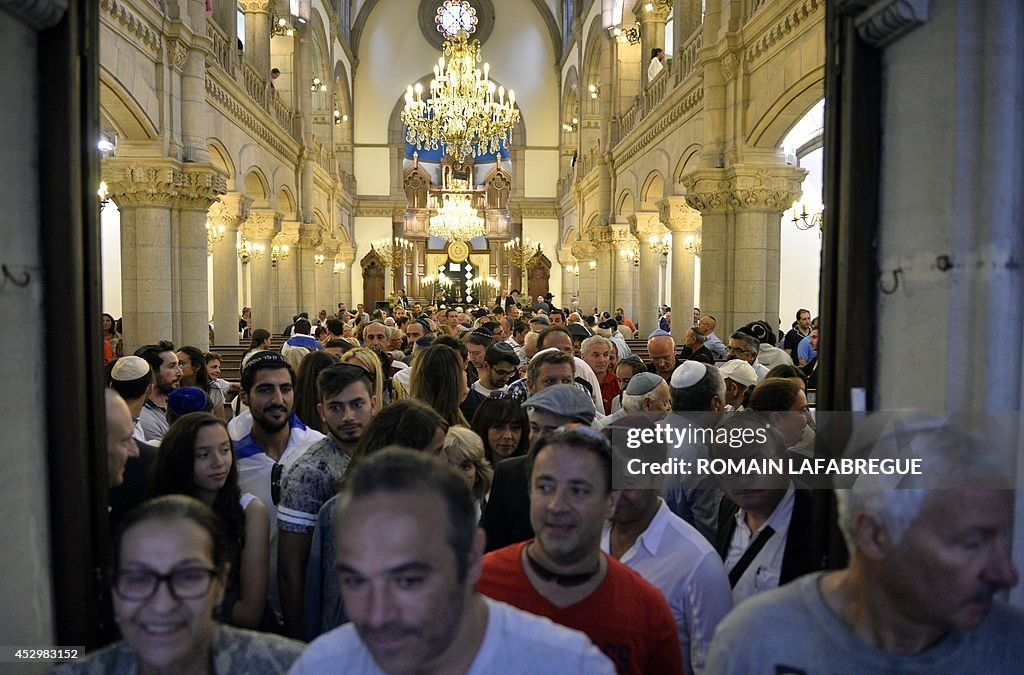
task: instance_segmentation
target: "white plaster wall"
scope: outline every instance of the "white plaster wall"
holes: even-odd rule
[[[357,182],[357,190],[359,195],[387,195],[390,191],[390,152],[388,147],[363,147],[355,146],[354,151],[354,171]]]
[[[780,308],[782,328],[788,331],[796,315],[796,311],[801,308],[808,309],[813,317],[818,315],[821,249],[821,230],[817,228],[801,231],[792,223],[793,213],[791,208],[783,214],[781,222],[781,247]],[[823,150],[819,149],[805,156],[799,164],[810,172],[802,184],[803,192],[800,204],[805,205],[809,215],[822,210],[822,168]]]
[[[355,259],[351,266],[352,282],[352,289],[351,302],[346,306],[352,309],[363,300],[364,288],[360,260],[371,250],[371,242],[378,239],[392,237],[392,220],[388,217],[370,217],[358,216],[354,218],[355,223],[354,227],[359,236],[355,242],[356,246]]]
[[[116,205],[111,199],[101,213],[101,268],[102,300],[103,310],[116,318],[120,318],[122,314],[121,267],[120,240],[120,214]]]
[[[525,197],[552,198],[556,197],[556,192],[559,168],[559,154],[557,150],[533,150],[527,149],[525,153]]]

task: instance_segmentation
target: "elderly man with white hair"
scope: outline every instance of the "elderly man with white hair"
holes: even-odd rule
[[[922,459],[922,474],[901,476],[898,488],[885,482],[891,477],[859,476],[851,489],[835,491],[839,502],[839,523],[851,555],[849,567],[835,572],[810,574],[741,605],[719,625],[708,659],[709,673],[850,672],[1019,673],[1024,653],[1024,612],[995,600],[998,593],[1015,585],[1019,576],[1010,556],[1015,492],[1005,477],[1009,463],[992,461],[1001,444],[983,442],[944,420],[920,416],[882,424],[869,419],[851,440],[851,449],[867,449],[872,457],[886,457],[898,450],[902,456]]]
[[[614,413],[595,423],[595,427],[602,428],[612,425],[618,420],[631,414],[665,412],[671,409],[671,400],[669,384],[657,374],[644,372],[633,376],[622,395],[622,408]]]

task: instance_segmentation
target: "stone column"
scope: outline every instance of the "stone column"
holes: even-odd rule
[[[594,288],[595,295],[591,296],[590,303],[603,311],[612,301],[615,279],[615,274],[618,264],[618,252],[613,246],[611,225],[597,225],[589,232],[594,251],[594,258],[597,263]]]
[[[205,6],[201,0],[189,0],[188,7],[192,31],[189,35],[175,23],[171,26],[172,37],[167,42],[168,55],[173,57],[173,68],[181,76],[181,94],[180,103],[181,135],[183,158],[184,162],[208,162],[207,135],[209,127],[205,85],[207,55],[212,52],[212,40],[207,36]]]
[[[660,247],[660,240],[667,230],[661,223],[657,212],[639,212],[629,217],[630,226],[638,241],[640,256],[639,280],[636,286],[639,294],[638,306],[634,309],[635,314],[631,317],[649,333],[658,322],[657,307],[660,303],[659,292],[659,267],[660,252],[652,247],[650,242],[653,238]]]
[[[336,299],[334,303],[335,309],[338,302],[344,301],[348,309],[354,309],[357,303],[352,296],[352,279],[353,269],[356,259],[356,246],[350,242],[346,242],[339,245],[337,256],[339,262],[343,263],[345,267],[337,276],[337,284]]]
[[[568,270],[569,266],[575,265],[577,261],[574,257],[570,248],[559,247],[556,250],[557,259],[561,268],[562,288],[560,303],[565,306],[571,305],[571,298],[576,296],[578,277]]]
[[[781,215],[801,194],[801,183],[806,176],[806,170],[788,166],[734,165],[725,169],[699,169],[684,177],[683,183],[687,190],[686,202],[702,214],[702,259],[701,292],[702,311],[716,316],[720,328],[717,332],[720,336],[753,320],[766,320],[773,326],[779,317]],[[675,304],[681,306],[682,298],[676,298]]]
[[[687,205],[685,197],[671,196],[657,202],[660,222],[672,233],[672,249],[671,294],[674,317],[684,318],[673,322],[672,327],[673,336],[680,345],[690,324],[685,318],[694,306],[695,254],[686,244],[696,245],[701,236],[701,214]],[[702,305],[706,302],[702,294]]]
[[[276,325],[276,318],[275,288],[272,283],[270,254],[272,238],[280,231],[282,220],[281,214],[271,210],[251,210],[249,217],[242,225],[242,233],[254,246],[263,246],[265,253],[260,257],[253,256],[249,262],[253,328],[263,328],[273,333],[279,331],[284,324]]]
[[[238,4],[244,13],[245,19],[245,59],[261,77],[269,80],[270,72],[270,24],[271,0],[239,0]]]
[[[272,245],[278,246],[282,251],[276,264],[271,260],[271,277],[277,301],[275,316],[275,325],[286,326],[295,314],[307,310],[301,305],[299,296],[301,263],[297,251],[300,223],[296,221],[283,221],[280,232],[273,238]],[[283,256],[283,249],[286,245],[290,249],[287,257]],[[272,249],[268,249],[268,257],[271,257]],[[313,262],[309,261],[310,268]]]
[[[702,0],[676,0],[673,12],[674,17],[673,24],[675,38],[674,43],[677,54],[679,54],[681,49],[687,40],[702,23]]]
[[[303,149],[300,153],[300,164],[301,170],[299,192],[299,207],[300,219],[305,223],[313,223],[314,165],[315,161],[313,140],[312,97],[310,86],[313,77],[312,62],[313,40],[311,26],[307,25],[296,33],[297,48],[296,59],[297,66],[294,84],[297,98],[299,116],[301,123]],[[326,73],[319,76],[328,79]]]
[[[240,193],[229,193],[220,197],[210,208],[207,215],[210,224],[214,227],[224,227],[223,239],[213,245],[213,295],[214,299],[213,316],[216,332],[215,338],[218,344],[234,344],[237,338],[237,320],[240,315],[241,303],[239,299],[238,276],[239,261],[236,246],[240,224],[248,218],[252,199]]]
[[[601,311],[613,312],[616,306],[621,306],[627,314],[632,316],[636,310],[636,275],[637,269],[632,256],[625,256],[621,254],[622,249],[631,251],[637,247],[636,237],[631,233],[629,222],[611,223],[610,229],[611,233],[610,250],[611,258],[610,293],[606,303],[600,306]]]
[[[591,264],[596,262],[597,252],[592,242],[588,240],[581,240],[573,243],[572,248],[572,253],[579,262],[580,270],[578,301],[579,307],[589,309],[595,305],[597,300],[597,269],[591,269]]]
[[[648,85],[647,70],[651,60],[651,53],[653,48],[665,49],[665,35],[666,23],[672,8],[655,5],[650,10],[646,9],[647,2],[637,2],[636,18],[641,25],[641,80],[644,84],[644,89]],[[666,58],[671,55],[666,53]]]

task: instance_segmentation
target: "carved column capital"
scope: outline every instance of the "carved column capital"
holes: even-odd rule
[[[283,221],[279,232],[273,238],[272,243],[281,246],[286,245],[290,247],[296,246],[300,239],[300,233],[301,221]]]
[[[270,240],[280,231],[282,222],[282,215],[278,211],[259,209],[261,210],[251,210],[248,217],[242,224],[242,231],[244,236],[249,240],[260,241]]]
[[[665,3],[659,2],[649,2],[642,0],[636,4],[634,12],[638,22],[642,23],[651,22],[657,22],[665,24],[672,12],[672,4],[669,2]],[[652,8],[647,9],[648,5]]]
[[[102,175],[111,197],[120,208],[136,206],[156,206],[206,210],[226,189],[226,175],[211,164],[183,165],[176,160],[168,158],[159,158],[154,160],[111,159],[103,162]]]
[[[801,183],[807,174],[806,170],[788,166],[735,165],[724,169],[699,169],[685,176],[682,182],[687,191],[686,200],[689,205],[703,213],[747,210],[777,212],[781,213],[790,207],[801,195]]]
[[[227,174],[212,164],[184,164],[176,174],[177,190],[176,206],[180,208],[207,211],[220,194],[225,193],[227,188]]]
[[[337,260],[350,267],[354,262],[356,258],[356,246],[350,242],[339,242],[336,254]]]
[[[701,214],[689,206],[685,197],[681,196],[670,196],[657,202],[659,221],[672,232],[691,232],[700,228],[701,224]]]
[[[222,226],[227,230],[237,230],[239,225],[249,217],[249,210],[253,201],[251,197],[235,192],[222,195],[210,207],[208,213],[208,219],[213,226]]]
[[[557,261],[562,265],[571,265],[576,263],[577,259],[574,255],[573,251],[571,247],[561,247],[556,249]]]
[[[271,10],[271,0],[238,0],[238,5],[245,14],[255,13],[270,14]]]
[[[596,256],[597,250],[590,241],[580,240],[573,243],[570,249],[574,257],[579,261],[587,261],[591,260]]]
[[[637,212],[628,217],[630,227],[634,235],[642,242],[654,237],[661,238],[667,231],[665,227],[660,221],[658,212]]]

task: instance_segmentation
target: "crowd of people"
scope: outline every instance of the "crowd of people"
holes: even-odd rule
[[[667,476],[658,484],[622,484],[617,432],[669,422],[681,428],[701,425],[754,441],[687,443],[654,449],[664,460],[749,460],[815,456],[813,390],[817,375],[818,322],[802,309],[785,336],[762,320],[716,336],[716,320],[695,310],[681,345],[674,340],[668,308],[643,349],[637,326],[621,311],[566,312],[541,299],[530,306],[503,298],[491,308],[422,306],[401,294],[392,310],[338,307],[336,314],[296,315],[279,350],[245,311],[238,329],[249,345],[236,384],[222,379],[220,355],[163,341],[108,361],[107,462],[114,550],[110,577],[112,643],[60,672],[644,673],[1009,672],[1018,666],[1024,643],[1024,614],[994,599],[1018,580],[1008,552],[1014,493],[1008,490],[903,490],[862,482],[835,492],[848,558],[827,549],[811,489],[790,476]],[[942,420],[924,417],[896,427],[865,424],[851,443],[909,448],[951,470],[999,480],[999,469],[983,462],[977,438]]]

